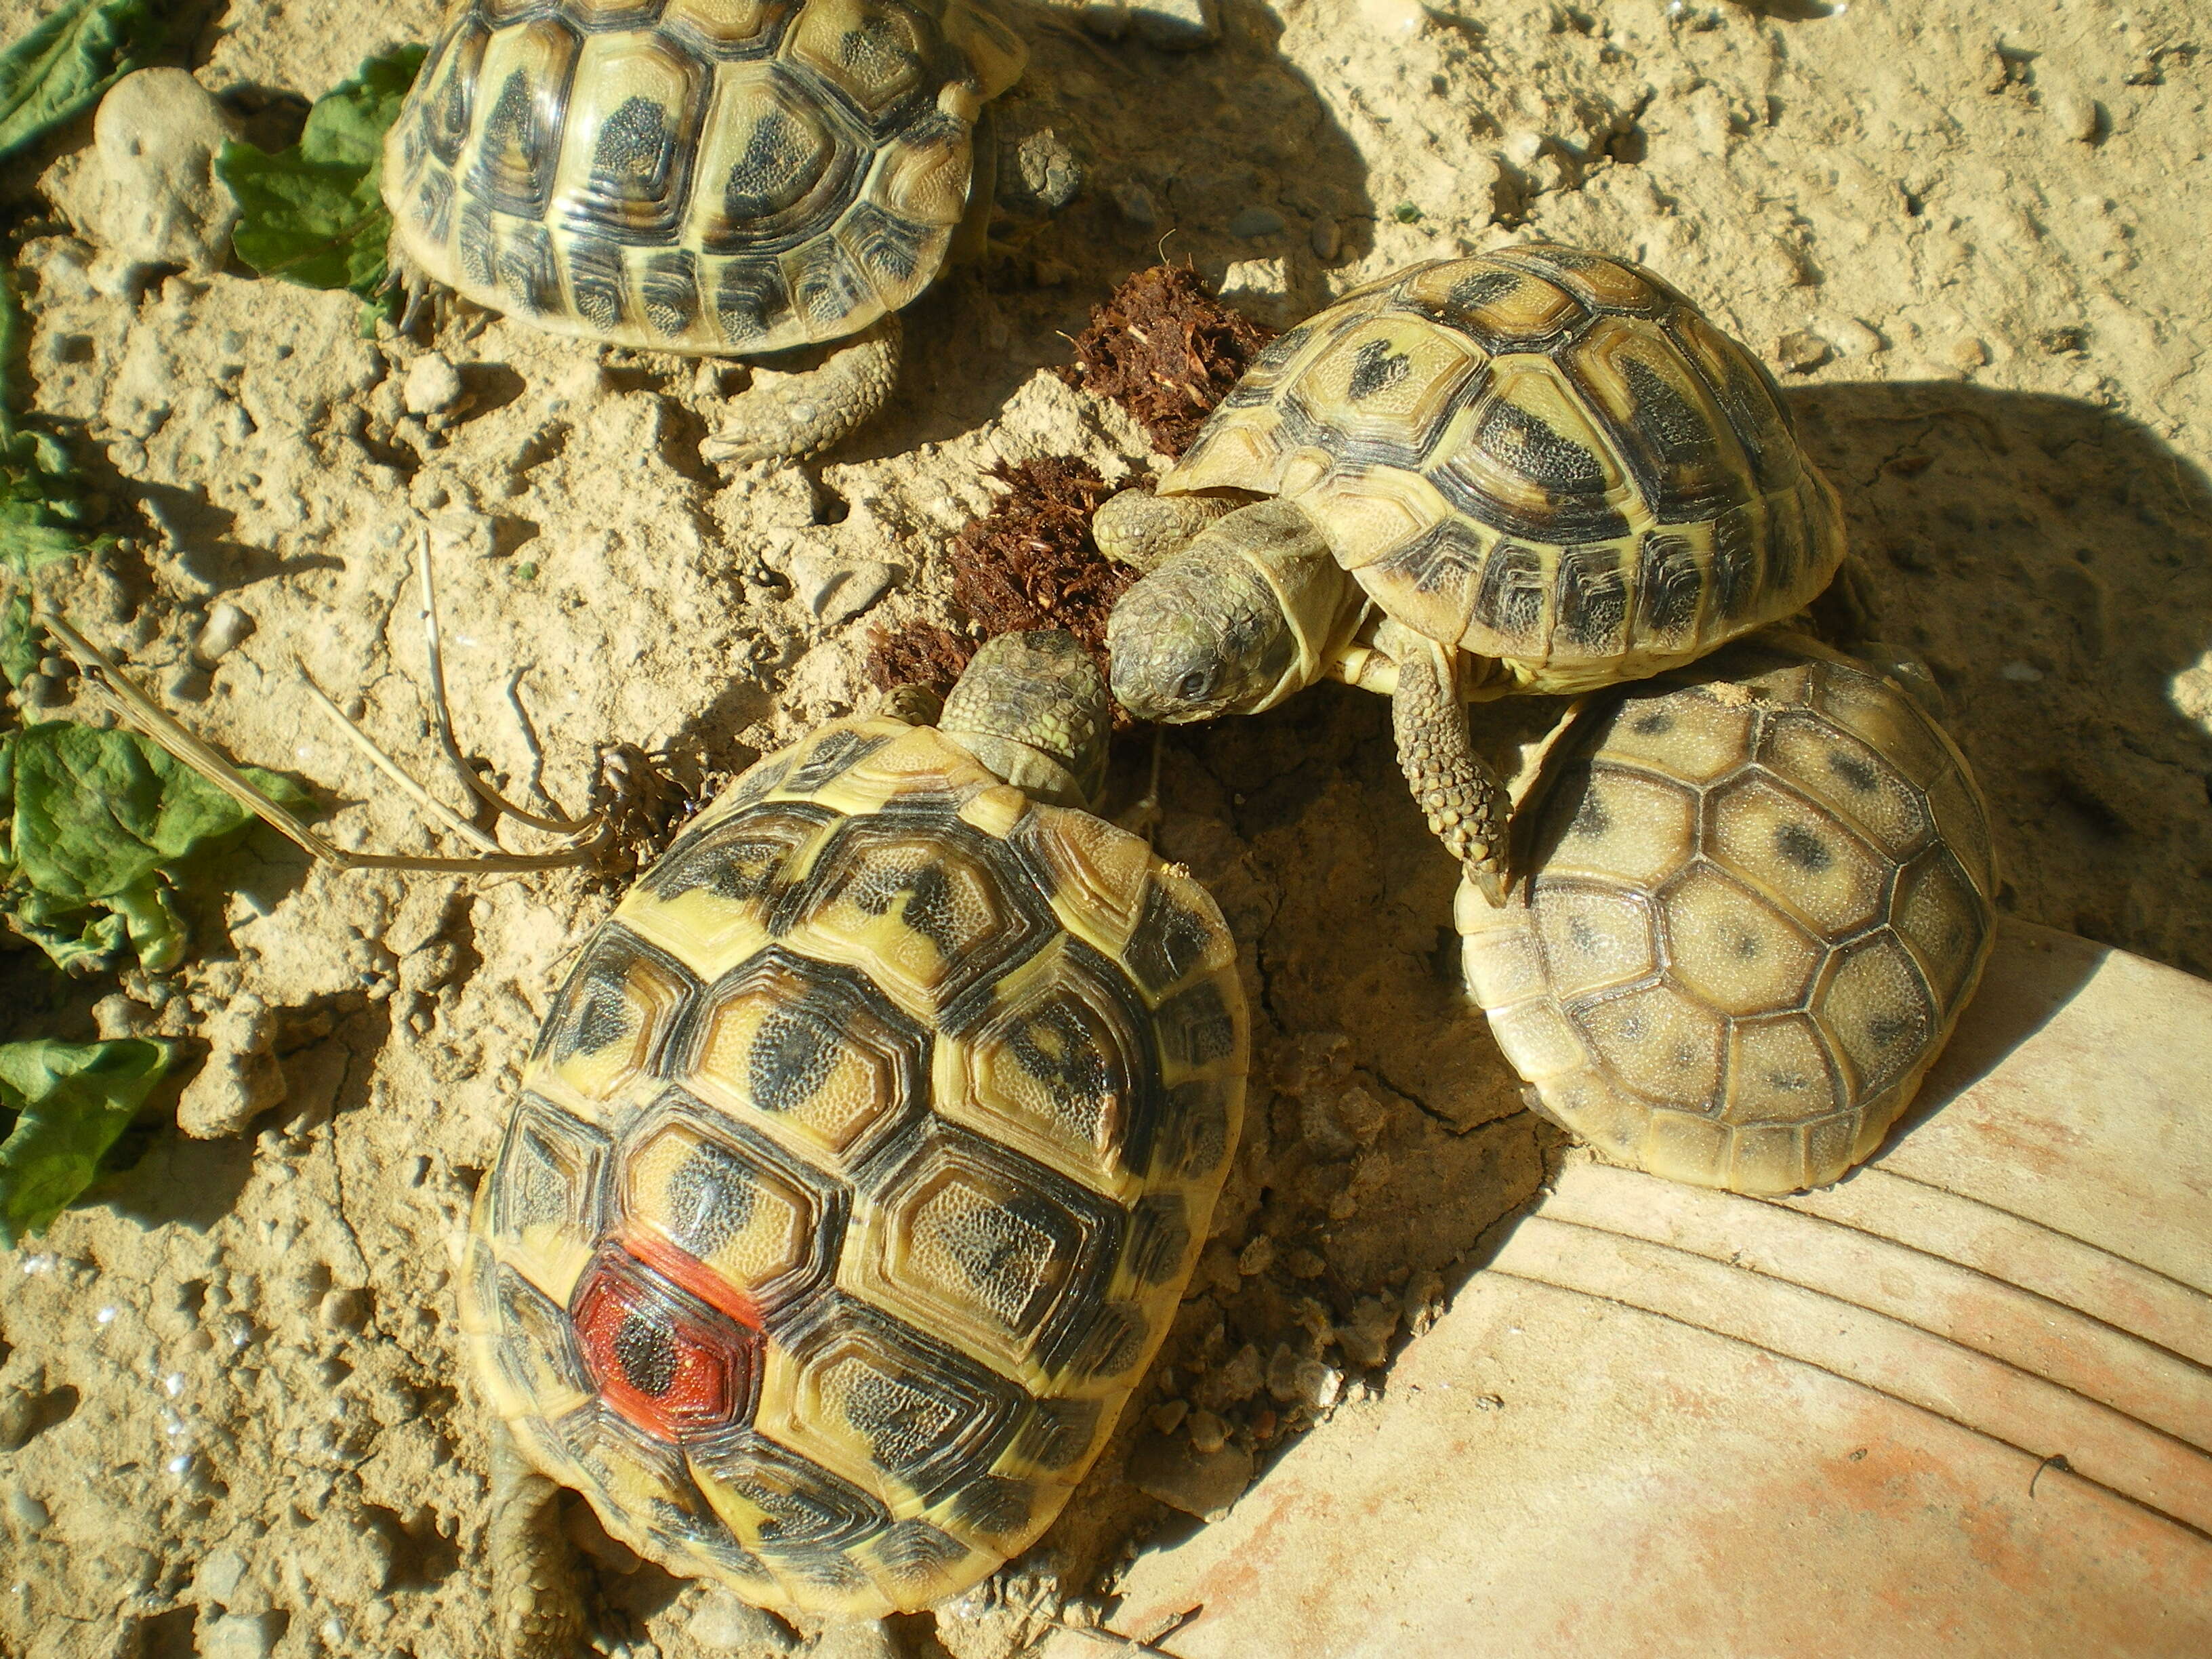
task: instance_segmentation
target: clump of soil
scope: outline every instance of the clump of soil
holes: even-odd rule
[[[1059,371],[1065,380],[1115,401],[1143,427],[1161,452],[1179,457],[1205,420],[1273,335],[1272,331],[1220,302],[1191,266],[1159,265],[1127,277],[1104,305],[1094,308],[1089,325],[1074,341],[1075,364]]]
[[[969,520],[955,538],[951,550],[952,602],[969,625],[968,635],[936,625],[915,623],[895,634],[873,629],[866,666],[872,681],[884,689],[915,683],[949,687],[984,640],[1007,632],[1062,629],[1083,642],[1106,672],[1105,629],[1113,604],[1134,580],[1134,572],[1104,557],[1090,535],[1091,516],[1113,489],[1093,466],[1073,458],[1050,457],[997,466],[987,475],[1006,486],[1006,492],[986,515]]]

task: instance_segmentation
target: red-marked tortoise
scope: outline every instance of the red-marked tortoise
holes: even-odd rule
[[[929,726],[887,714],[835,720],[750,770],[695,823],[584,945],[545,1023],[473,1220],[461,1303],[477,1374],[505,1425],[490,1540],[510,1659],[567,1651],[580,1614],[552,1504],[561,1485],[582,1491],[611,1534],[675,1572],[715,1578],[762,1607],[852,1618],[921,1607],[965,1589],[1039,1534],[1086,1470],[1170,1325],[1239,1134],[1249,1032],[1231,939],[1207,893],[1139,839],[1082,809],[1102,781],[1109,704],[1097,667],[1066,635],[1025,635],[987,644]]]
[[[757,383],[709,444],[735,459],[811,453],[834,442],[879,408],[896,380],[900,312],[940,274],[964,219],[974,246],[991,204],[990,145],[975,136],[985,104],[1019,79],[1026,49],[981,0],[455,0],[386,143],[382,191],[394,218],[393,264],[550,331],[645,349],[750,358],[834,344],[819,368]]]
[[[1797,635],[1748,640],[1693,666],[1600,697],[1552,745],[1516,818],[1517,854],[1530,873],[1500,905],[1463,882],[1456,905],[1468,986],[1538,1110],[1582,1136],[1607,1158],[1676,1179],[1763,1194],[1826,1184],[1872,1153],[1911,1101],[1976,987],[1993,941],[1994,857],[1987,811],[1965,759],[1932,718],[1896,681]]]
[[[1767,372],[1662,280],[1629,262],[1569,247],[1528,245],[1414,267],[1357,291],[1271,343],[1151,495],[1128,491],[1102,507],[1095,529],[1102,549],[1153,569],[1118,603],[1109,631],[1115,695],[1137,716],[1176,722],[1264,709],[1326,675],[1390,693],[1401,766],[1431,824],[1489,891],[1502,890],[1505,842],[1503,784],[1470,746],[1462,702],[1520,691],[1574,693],[1664,671],[1798,610],[1829,583],[1844,541],[1836,494],[1800,452],[1788,413]]]

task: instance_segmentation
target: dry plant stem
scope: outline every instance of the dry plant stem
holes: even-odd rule
[[[436,729],[443,752],[470,789],[495,811],[530,826],[559,835],[574,836],[592,829],[591,819],[579,820],[559,815],[546,817],[520,808],[486,784],[460,751],[453,734],[447,693],[431,563],[430,536],[427,525],[418,528],[416,556]]]
[[[466,858],[380,854],[342,849],[262,791],[212,747],[175,720],[123,674],[117,665],[63,617],[44,611],[39,620],[64,646],[131,722],[162,748],[318,860],[347,869],[400,869],[467,872],[532,871],[562,867],[586,861],[594,855],[611,834],[611,821],[600,814],[591,841],[544,854],[512,854],[434,799],[361,732],[301,667],[301,676],[313,695],[380,769],[435,817],[488,851]]]

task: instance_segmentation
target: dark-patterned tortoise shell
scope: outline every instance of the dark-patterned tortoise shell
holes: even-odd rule
[[[971,0],[456,0],[386,143],[384,190],[401,256],[428,276],[477,301],[549,329],[641,349],[711,355],[755,355],[847,337],[912,301],[939,272],[969,198],[973,126],[985,102],[1019,78],[1026,51],[1003,23]]]
[[[933,730],[877,718],[838,721],[750,771],[645,876],[581,950],[546,1022],[475,1217],[462,1308],[480,1380],[529,1460],[587,1496],[610,1532],[675,1571],[716,1577],[759,1605],[841,1616],[917,1608],[959,1592],[1038,1535],[1084,1474],[1165,1332],[1202,1241],[1241,1121],[1248,1028],[1231,940],[1209,896],[1137,838],[1085,812],[1030,803]]]
[[[1351,295],[1270,343],[1159,485],[1164,494],[1231,489],[1297,501],[1381,610],[1423,635],[1508,667],[1492,690],[1571,692],[1656,672],[1797,610],[1829,583],[1842,556],[1843,532],[1836,492],[1800,451],[1790,416],[1765,368],[1657,276],[1625,261],[1569,247],[1529,245],[1413,267]]]

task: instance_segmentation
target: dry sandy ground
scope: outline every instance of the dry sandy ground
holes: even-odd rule
[[[39,407],[74,424],[127,544],[46,586],[220,744],[337,795],[337,833],[362,845],[421,845],[420,832],[296,691],[295,654],[418,764],[429,753],[406,551],[424,516],[436,528],[458,715],[467,739],[515,778],[528,770],[508,682],[543,734],[548,786],[574,801],[599,744],[626,738],[725,773],[854,700],[868,628],[945,615],[943,550],[996,459],[1074,453],[1116,476],[1146,461],[1127,422],[1044,374],[1106,288],[1167,243],[1278,320],[1404,262],[1540,234],[1619,251],[1658,267],[1773,364],[1845,500],[1878,634],[1929,660],[1994,805],[2013,911],[2212,973],[2212,577],[2205,254],[2212,35],[2187,1],[1706,5],[1227,0],[1224,45],[1188,57],[1085,39],[1064,13],[1027,15],[1036,65],[1011,112],[1076,148],[1090,185],[1013,267],[948,281],[912,314],[912,359],[893,411],[818,468],[719,476],[697,456],[715,385],[600,356],[499,320],[436,340],[471,401],[423,421],[401,398],[421,345],[358,337],[355,301],[230,274],[104,293],[76,223],[90,123],[48,147],[44,211],[12,190],[36,328],[30,359]],[[459,1659],[483,1651],[483,1414],[457,1364],[446,1245],[494,1148],[510,1085],[564,955],[612,902],[575,876],[471,880],[331,874],[259,836],[229,906],[197,917],[198,954],[161,1012],[107,1005],[105,1025],[191,1031],[246,993],[276,1009],[284,1100],[229,1139],[155,1134],[143,1159],[0,1269],[0,1651],[28,1658],[363,1654]],[[1461,1277],[1483,1231],[1540,1182],[1547,1146],[1449,982],[1448,863],[1424,836],[1395,772],[1382,703],[1331,687],[1267,718],[1170,740],[1162,846],[1213,886],[1238,933],[1260,1014],[1255,1110],[1215,1243],[1134,1425],[1170,1397],[1210,1407],[1261,1449],[1300,1417],[1263,1379],[1317,1357],[1358,1389],[1388,1385],[1381,1344]],[[1145,1537],[1192,1523],[1134,1491],[1117,1444],[1039,1553],[944,1618],[897,1631],[908,1652],[1008,1653],[1056,1592],[1095,1593]],[[200,36],[191,64],[208,89],[246,102],[326,91],[372,46],[428,33],[434,0],[234,0]],[[788,1651],[793,1639],[604,1544],[602,1649],[644,1655]],[[220,600],[255,624],[208,682],[182,672],[194,633]],[[42,6],[9,0],[7,34]]]

